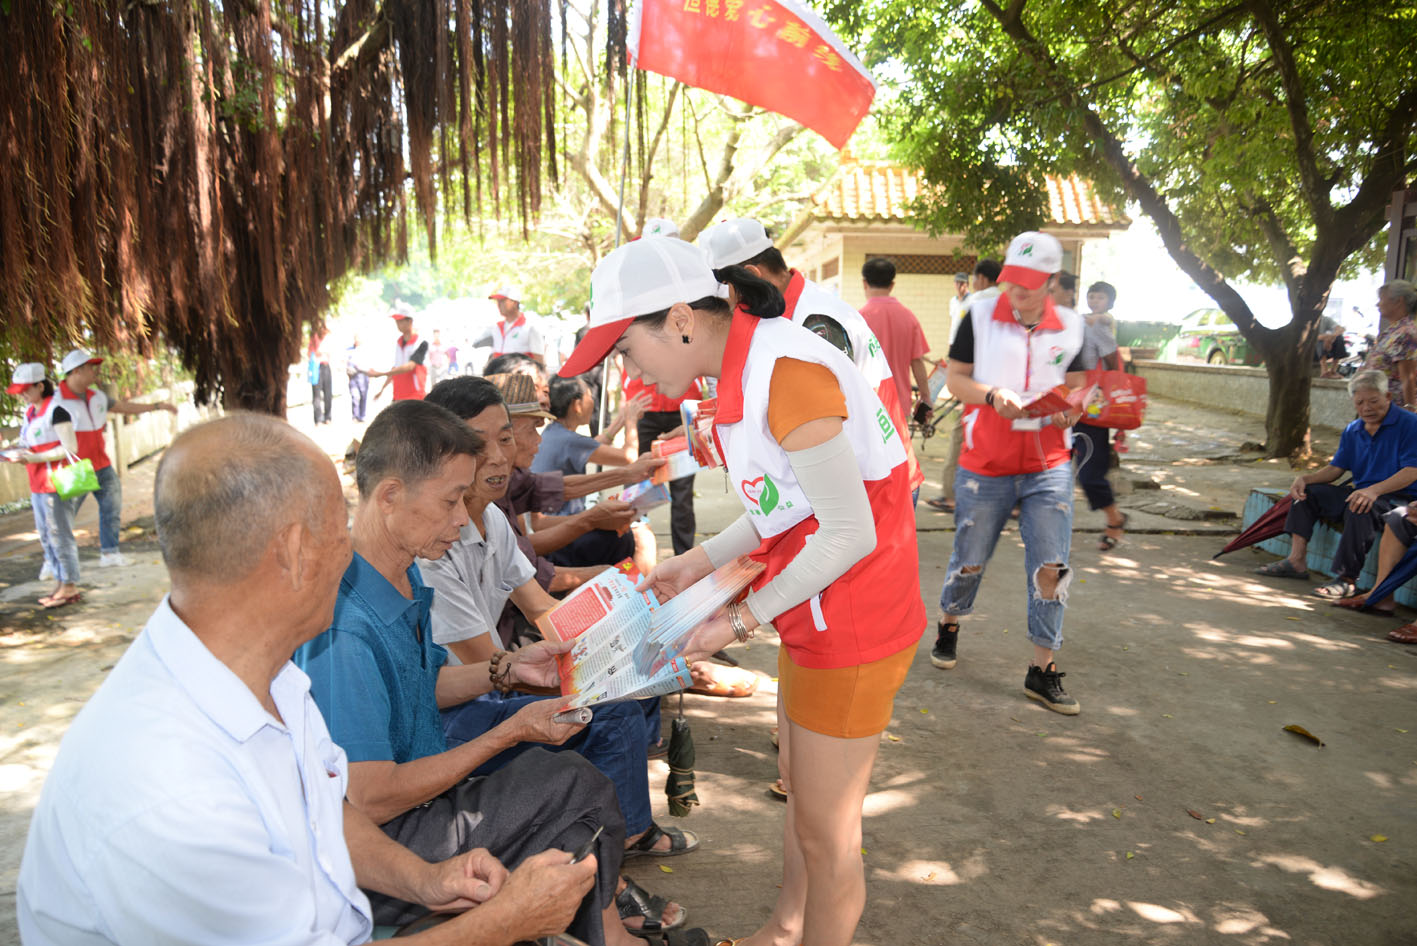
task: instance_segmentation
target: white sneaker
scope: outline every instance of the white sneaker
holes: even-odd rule
[[[97,566],[101,568],[127,566],[129,563],[128,559],[120,552],[114,552],[110,553],[101,553]]]
[[[46,580],[55,577],[55,573],[50,563],[46,559],[38,576],[38,580]]]

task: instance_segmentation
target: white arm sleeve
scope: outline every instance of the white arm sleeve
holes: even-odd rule
[[[35,454],[26,462],[37,463],[64,460],[70,454],[77,455],[78,449],[77,440],[72,422],[65,422],[53,426],[60,445],[42,453]]]
[[[873,515],[852,447],[844,431],[827,442],[805,450],[788,452],[789,462],[820,526],[801,551],[769,584],[748,596],[747,604],[759,622],[767,622],[824,590],[875,548],[876,538]]]
[[[761,538],[754,527],[748,515],[744,514],[718,534],[700,543],[707,555],[712,566],[716,569],[738,557],[753,552],[761,543]]]

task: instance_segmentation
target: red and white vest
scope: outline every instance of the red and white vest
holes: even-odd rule
[[[1049,389],[1065,382],[1067,369],[1082,347],[1084,321],[1070,308],[1053,305],[1051,299],[1045,299],[1043,318],[1031,332],[1017,320],[1007,293],[978,304],[971,302],[968,310],[974,336],[973,379],[985,385],[1013,390],[1026,402]],[[1071,459],[1071,431],[1055,426],[1046,419],[1006,420],[988,405],[968,405],[964,413],[965,438],[960,458],[961,467],[984,476],[1004,476],[1035,473],[1061,465]]]
[[[908,438],[908,422],[901,410],[892,372],[879,342],[862,315],[843,300],[793,270],[784,296],[787,318],[800,325],[812,314],[823,314],[835,320],[844,328],[852,348],[852,360],[885,406],[905,446],[912,490],[922,484],[924,477],[913,452],[913,447]]]
[[[917,543],[905,448],[878,395],[844,354],[820,337],[785,319],[762,319],[740,312],[734,314],[717,393],[718,403],[714,435],[731,484],[763,541],[752,557],[768,566],[753,585],[763,587],[793,560],[820,526],[790,466],[787,454],[768,428],[767,405],[772,372],[780,357],[819,363],[832,371],[845,397],[848,415],[844,423],[872,508],[877,545],[847,572],[815,597],[772,620],[796,664],[816,668],[848,667],[879,660],[916,644],[927,620],[919,586]]]
[[[60,445],[60,440],[53,422],[55,398],[51,398],[26,407],[18,441],[34,453],[43,453]],[[53,493],[54,489],[50,479],[50,471],[57,463],[27,463],[25,466],[31,493]]]
[[[55,407],[63,407],[69,414],[74,425],[79,458],[90,460],[95,470],[110,466],[110,460],[106,453],[105,434],[109,403],[107,396],[99,389],[90,386],[81,396],[70,390],[65,382],[61,381],[56,387],[56,392],[51,401]]]
[[[392,375],[393,400],[423,399],[426,393],[427,367],[418,363],[411,372]],[[405,345],[401,334],[397,340],[393,367],[398,367],[409,362],[410,357],[421,344],[417,334]]]

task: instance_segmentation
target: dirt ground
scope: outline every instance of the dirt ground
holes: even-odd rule
[[[1116,477],[1133,528],[1126,543],[1108,556],[1094,550],[1101,517],[1079,506],[1062,668],[1082,715],[1062,718],[1022,698],[1027,657],[1021,546],[1013,528],[1002,539],[960,642],[960,665],[948,672],[930,666],[926,635],[881,745],[864,822],[869,901],[856,938],[860,944],[1294,944],[1409,944],[1417,941],[1417,795],[1417,652],[1382,639],[1395,620],[1336,611],[1308,594],[1307,583],[1257,578],[1252,566],[1270,557],[1250,550],[1213,562],[1251,485],[1284,486],[1294,475],[1285,465],[1241,452],[1241,443],[1262,438],[1255,420],[1158,401]],[[0,518],[0,942],[16,941],[13,891],[30,812],[64,729],[132,639],[166,588],[147,505],[153,462],[134,467],[126,484],[129,568],[88,571],[83,604],[43,613],[31,603],[42,591],[28,513]],[[699,832],[703,848],[686,857],[628,866],[638,881],[689,906],[690,922],[723,936],[745,936],[765,918],[777,891],[782,806],[765,791],[777,765],[767,730],[773,725],[775,641],[759,639],[734,654],[761,676],[758,694],[744,700],[684,699],[697,745],[699,807],[686,819],[668,818],[659,792],[666,766],[650,763],[659,818]],[[922,506],[919,512],[922,596],[933,614],[953,538],[952,518]],[[719,472],[698,478],[700,531],[712,533],[736,513]],[[338,456],[352,432],[338,425],[318,431],[321,444]],[[926,447],[926,475],[938,483],[939,439]],[[1322,748],[1283,730],[1300,724],[1323,740]],[[653,522],[667,547],[667,519],[662,509]],[[1334,447],[1332,434],[1315,443],[1320,454]]]

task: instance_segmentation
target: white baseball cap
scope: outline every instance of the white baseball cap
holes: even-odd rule
[[[998,282],[1007,281],[1031,290],[1038,289],[1046,283],[1049,277],[1062,270],[1062,247],[1057,239],[1044,233],[1031,231],[1018,235],[1009,245],[1004,264]]]
[[[16,368],[12,376],[12,382],[5,390],[10,394],[18,394],[25,388],[44,380],[45,374],[44,366],[39,363],[23,363]]]
[[[506,299],[510,301],[519,302],[522,294],[519,288],[511,286],[503,286],[488,296],[489,299]]]
[[[679,238],[680,232],[676,224],[670,219],[659,217],[651,217],[646,220],[642,229],[642,237],[660,237]]]
[[[60,366],[61,375],[66,376],[74,370],[84,365],[101,363],[104,359],[93,355],[89,351],[82,349],[75,349],[68,353],[63,359]]]
[[[561,377],[572,377],[583,373],[602,361],[616,342],[636,317],[665,310],[677,303],[689,303],[711,296],[721,295],[721,287],[699,249],[685,241],[672,239],[643,239],[622,245],[601,260],[591,276],[591,308],[588,331],[558,372]]]
[[[753,258],[774,245],[760,222],[749,218],[736,218],[709,227],[700,232],[699,242],[711,268],[715,270],[725,266],[737,264]]]
[[[412,320],[413,316],[408,312],[396,309],[391,312],[389,317],[395,321],[408,320]]]

